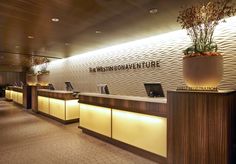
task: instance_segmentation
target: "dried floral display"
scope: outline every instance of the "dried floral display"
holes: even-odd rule
[[[190,37],[192,42],[192,46],[191,46],[185,50],[184,51],[185,57],[193,56],[206,55],[220,55],[217,51],[217,45],[213,40],[213,35],[215,28],[219,23],[224,22],[225,22],[225,17],[227,16],[229,17],[234,15],[236,11],[235,4],[231,2],[233,1],[231,0],[217,0],[219,1],[214,1],[197,5],[184,9],[183,10],[179,12],[179,16],[178,16],[177,21],[181,24],[182,28],[187,30],[187,33]]]
[[[47,69],[49,63],[49,59],[45,57],[36,57],[36,65],[38,65],[40,70],[38,73],[41,74],[45,73],[49,73],[49,71]]]
[[[29,58],[28,59],[25,63],[28,74],[36,74],[35,70],[35,66],[37,66],[38,64],[40,71],[37,73],[46,73],[50,71],[47,71],[48,63],[50,62],[48,58],[39,56],[33,56]]]

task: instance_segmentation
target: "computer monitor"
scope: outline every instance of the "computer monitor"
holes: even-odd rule
[[[65,82],[67,92],[68,91],[73,91],[73,87],[70,82]]]
[[[14,81],[13,86],[18,86],[18,84],[19,83],[15,82]]]
[[[48,84],[49,91],[50,90],[55,90],[55,86],[54,88],[53,84]]]
[[[25,86],[24,85],[24,84],[21,80],[19,83],[20,88],[21,87]]]
[[[111,94],[109,92],[108,85],[106,84],[99,84],[97,85],[98,91],[99,93],[104,94]]]
[[[144,83],[145,88],[148,96],[151,97],[164,97],[164,93],[162,88],[161,83]]]

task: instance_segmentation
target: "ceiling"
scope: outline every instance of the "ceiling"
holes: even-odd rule
[[[37,55],[46,56],[54,58],[62,58],[112,45],[130,41],[179,29],[181,28],[175,21],[181,6],[196,2],[187,0],[109,0],[6,0],[0,0],[0,71],[21,71],[24,65],[24,61],[29,57],[33,55]],[[58,18],[59,22],[53,22],[51,18]],[[156,8],[157,12],[155,13]]]

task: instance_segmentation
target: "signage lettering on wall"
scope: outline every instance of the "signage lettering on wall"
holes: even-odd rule
[[[129,70],[136,69],[153,68],[160,67],[160,60],[155,61],[151,60],[153,61],[149,61],[145,62],[146,61],[141,62],[137,62],[129,64],[125,64],[112,66],[100,66],[92,68],[92,67],[89,68],[89,72],[93,73],[96,72],[105,72],[112,71]]]

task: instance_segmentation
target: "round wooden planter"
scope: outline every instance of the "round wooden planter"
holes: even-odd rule
[[[36,86],[37,84],[37,75],[35,74],[27,74],[26,77],[26,81],[27,85],[32,86]]]
[[[49,83],[49,73],[43,73],[41,74],[40,74],[36,77],[38,77],[38,84],[42,86],[47,86]]]
[[[220,82],[222,78],[223,74],[223,57],[220,55],[216,56],[201,56],[189,57],[183,58],[183,74],[185,82],[188,87],[198,88],[203,88],[207,87],[216,88]]]

